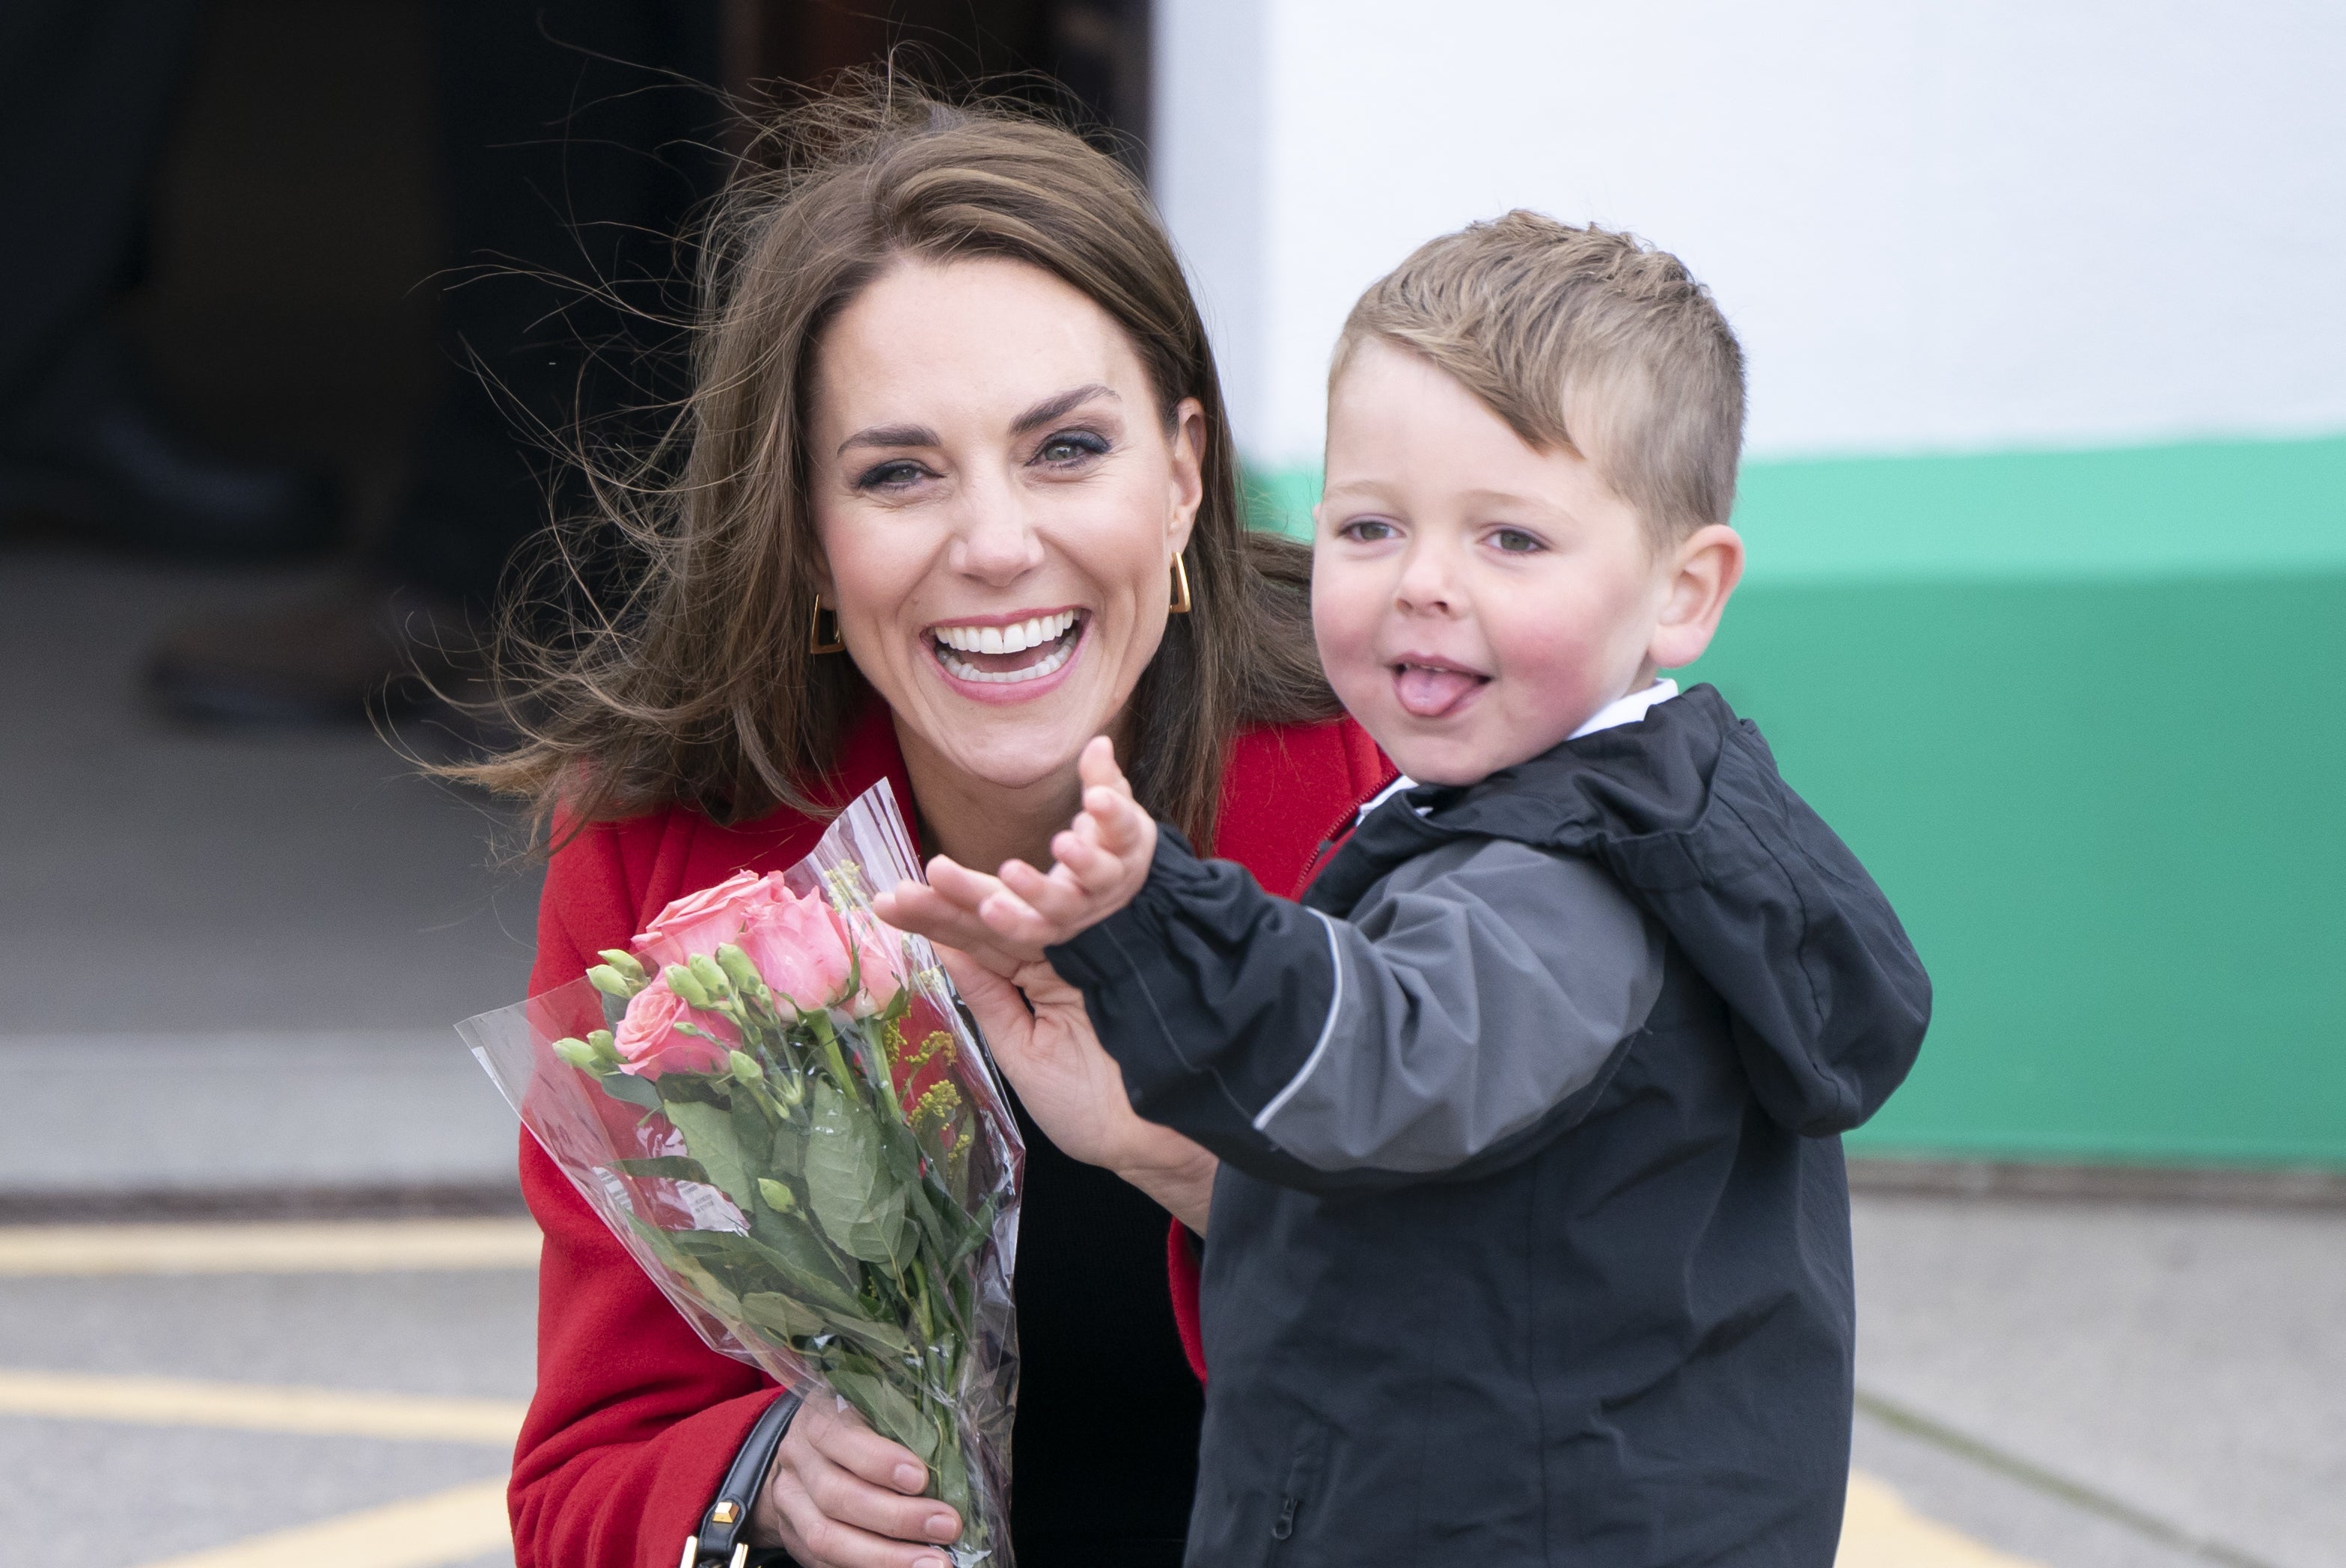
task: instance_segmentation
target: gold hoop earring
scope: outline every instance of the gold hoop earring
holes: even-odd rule
[[[1182,555],[1177,553],[1171,563],[1173,585],[1168,613],[1176,615],[1189,613],[1193,606],[1192,595]]]
[[[833,626],[831,640],[825,641],[821,630],[822,606],[819,594],[815,599],[811,626],[808,651],[812,655],[828,655],[844,651],[845,646],[840,632],[837,615],[833,613]]]

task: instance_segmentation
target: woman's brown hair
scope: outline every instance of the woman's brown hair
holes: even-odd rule
[[[1309,550],[1245,528],[1237,462],[1211,350],[1179,265],[1145,191],[1122,166],[1062,127],[999,105],[953,106],[881,76],[865,76],[791,113],[767,131],[715,208],[701,238],[691,385],[663,440],[620,472],[587,463],[588,515],[564,531],[558,565],[576,580],[586,540],[617,536],[624,588],[552,638],[530,630],[525,589],[497,644],[505,705],[524,738],[505,753],[454,771],[577,824],[684,802],[724,822],[753,820],[778,807],[816,811],[843,728],[869,691],[848,657],[813,655],[809,639],[821,559],[809,515],[802,430],[814,357],[826,327],[862,290],[900,259],[1010,258],[1051,272],[1097,303],[1130,337],[1167,421],[1181,400],[1195,397],[1205,411],[1204,494],[1184,556],[1196,607],[1173,620],[1134,695],[1127,769],[1144,805],[1209,844],[1231,738],[1243,725],[1326,718],[1336,711],[1309,631]]]

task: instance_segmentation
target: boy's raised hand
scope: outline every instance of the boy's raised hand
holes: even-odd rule
[[[1002,973],[1042,960],[1044,947],[1066,941],[1124,906],[1145,883],[1156,848],[1157,824],[1137,804],[1106,736],[1088,742],[1078,760],[1083,807],[1068,829],[1053,837],[1055,863],[1046,873],[1016,860],[1005,862],[998,877],[975,871],[941,855],[930,860],[927,885],[906,883],[875,900],[875,911],[892,926],[917,932],[987,961]]]
[[[1016,860],[1004,863],[995,887],[984,894],[973,910],[998,942],[1035,951],[1066,941],[1127,905],[1146,882],[1158,842],[1156,823],[1139,806],[1115,759],[1112,742],[1103,735],[1087,743],[1077,762],[1083,786],[1082,809],[1070,826],[1051,840],[1055,863],[1046,873]]]

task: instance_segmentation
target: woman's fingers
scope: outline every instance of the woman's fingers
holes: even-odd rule
[[[780,1449],[767,1485],[775,1532],[793,1557],[811,1568],[944,1568],[944,1557],[931,1544],[953,1540],[959,1532],[960,1519],[948,1505],[917,1495],[926,1481],[926,1471],[911,1451],[871,1431],[853,1411],[819,1395],[794,1417]]]
[[[876,1485],[892,1487],[900,1493],[917,1494],[927,1485],[927,1470],[910,1450],[874,1432],[852,1408],[844,1405],[835,1397],[817,1396],[808,1401],[793,1422],[809,1418],[805,1435],[812,1447],[829,1461]]]
[[[985,1037],[997,1052],[1017,1049],[1033,1028],[1033,1019],[1025,996],[1017,984],[966,952],[949,946],[939,946],[937,954]]]
[[[792,1560],[808,1568],[949,1568],[949,1559],[933,1545],[868,1530],[834,1515],[795,1474],[778,1471],[770,1483],[780,1521],[779,1541]]]

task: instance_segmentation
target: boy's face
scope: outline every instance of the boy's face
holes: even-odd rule
[[[1336,695],[1407,775],[1420,782],[1465,784],[1550,749],[1611,701],[1651,683],[1657,669],[1690,662],[1706,646],[1741,567],[1741,543],[1729,528],[1716,524],[1657,552],[1635,511],[1578,454],[1535,450],[1458,382],[1417,356],[1372,339],[1358,345],[1331,396],[1325,492],[1316,515],[1313,606],[1317,645]]]

